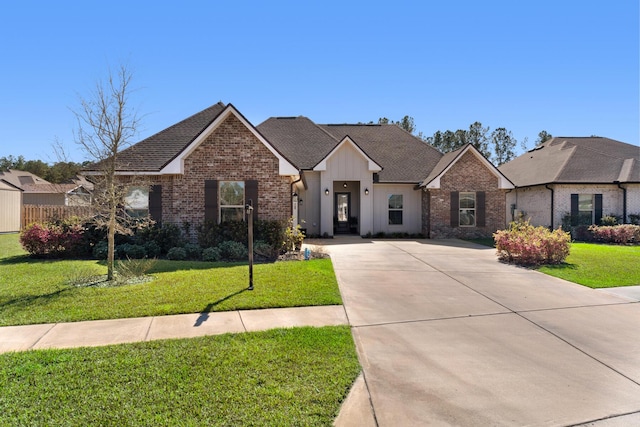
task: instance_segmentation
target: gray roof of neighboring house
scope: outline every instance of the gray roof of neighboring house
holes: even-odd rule
[[[42,178],[32,173],[25,171],[11,169],[4,172],[0,172],[0,178],[10,184],[16,187],[24,190],[25,186],[33,184],[49,184],[51,183]]]
[[[505,175],[518,187],[555,183],[589,183],[640,182],[640,147],[601,137],[555,137],[498,168]]]
[[[403,182],[418,183],[428,175],[442,157],[441,153],[426,143],[395,125],[335,124],[317,125],[305,116],[297,117],[273,117],[257,126],[258,131],[299,168],[305,170],[310,170],[332,151],[344,137],[349,136],[369,157],[383,168],[379,175],[379,182]]]
[[[117,170],[124,171],[158,172],[179,154],[206,129],[225,108],[225,104],[220,102],[203,110],[147,138],[124,150],[118,154],[119,165]],[[95,164],[87,168],[88,171],[100,171],[99,164]]]

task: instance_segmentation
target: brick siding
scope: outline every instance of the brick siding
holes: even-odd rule
[[[489,237],[497,230],[505,227],[505,214],[506,210],[505,191],[498,188],[498,179],[481,161],[477,156],[468,151],[440,178],[440,189],[431,189],[427,190],[428,203],[423,202],[423,206],[429,209],[429,221],[422,221],[425,226],[424,233],[433,238],[470,238]],[[485,227],[451,227],[450,214],[450,195],[451,191],[466,192],[472,192],[485,191]]]
[[[226,119],[184,160],[184,174],[153,179],[153,183],[163,185],[162,194],[163,222],[181,225],[185,222],[191,223],[191,231],[204,222],[204,192],[205,180],[235,181],[258,180],[258,219],[285,220],[290,217],[290,181],[289,177],[279,175],[279,161],[233,114]]]

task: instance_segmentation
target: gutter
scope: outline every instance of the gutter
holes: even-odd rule
[[[553,231],[554,228],[554,189],[548,186],[550,185],[546,184],[545,183],[545,188],[551,191],[551,205],[550,222],[550,226]]]

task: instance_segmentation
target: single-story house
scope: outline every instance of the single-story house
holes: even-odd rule
[[[520,213],[529,218],[532,224],[556,228],[562,224],[581,225],[598,224],[603,216],[614,215],[628,223],[630,214],[640,214],[640,147],[601,137],[556,137],[549,140],[511,161],[499,167],[499,170],[515,184],[516,188],[506,194],[507,218],[510,221]]]
[[[149,186],[132,187],[126,203],[135,211],[149,213],[157,222],[190,223],[192,230],[204,222],[244,219],[244,204],[252,204],[256,218],[282,220],[292,218],[311,235],[398,233],[421,233],[431,238],[489,236],[496,230],[505,226],[505,193],[514,189],[514,185],[471,145],[444,155],[396,125],[317,124],[305,117],[273,117],[255,127],[231,104],[218,103],[122,151],[118,156],[117,174],[127,178],[142,177]],[[98,166],[87,169],[86,174],[101,174]]]
[[[13,232],[17,232],[20,230],[21,220],[22,190],[16,186],[0,178],[0,233]]]
[[[90,183],[83,181],[65,184],[54,184],[30,172],[11,169],[0,173],[0,179],[5,181],[22,190],[23,194],[22,204],[27,205],[45,205],[68,206],[87,206],[91,204],[92,196],[92,187]],[[84,178],[77,178],[81,180]]]

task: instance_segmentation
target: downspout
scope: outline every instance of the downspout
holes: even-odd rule
[[[554,189],[552,188],[550,188],[548,184],[545,184],[545,188],[551,191],[551,208],[550,219],[551,219],[550,223],[550,227],[553,231],[554,227]]]
[[[293,217],[293,210],[294,196],[293,198],[294,191],[293,189],[294,185],[302,181],[302,171],[299,171],[299,178],[291,183],[290,186],[290,217]],[[296,225],[298,224],[294,224],[294,226]]]
[[[622,187],[620,182],[618,181],[614,181],[617,185],[619,189],[623,190],[623,224],[627,223],[627,189],[624,187]]]

